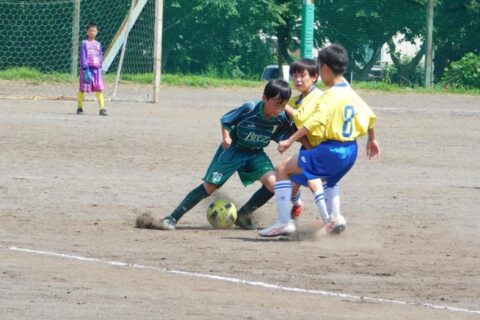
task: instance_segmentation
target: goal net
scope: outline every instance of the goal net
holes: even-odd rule
[[[90,22],[96,22],[99,30],[97,40],[102,44],[104,59],[102,67],[106,84],[105,95],[109,99],[115,91],[115,99],[151,101],[153,97],[153,72],[155,0],[0,0],[0,71],[7,75],[12,81],[1,80],[0,93],[2,97],[47,99],[56,98],[75,98],[78,90],[79,47],[86,36],[85,26]],[[29,75],[29,80],[15,81],[15,77],[24,77],[25,73]],[[117,69],[121,66],[120,79],[116,81]],[[126,41],[126,51],[121,53]],[[135,79],[135,85],[129,83]]]

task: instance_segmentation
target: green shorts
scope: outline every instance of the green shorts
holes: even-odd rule
[[[203,179],[206,182],[217,186],[221,186],[237,171],[244,186],[248,186],[261,178],[266,173],[274,170],[272,162],[263,150],[252,150],[240,149],[237,145],[232,145],[231,147],[225,150],[220,146],[212,160]]]

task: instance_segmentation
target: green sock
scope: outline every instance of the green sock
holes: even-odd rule
[[[184,214],[194,207],[198,203],[205,198],[209,196],[209,195],[202,184],[188,193],[186,197],[183,200],[172,213],[171,216],[178,222]]]
[[[263,186],[258,190],[257,190],[247,202],[242,206],[238,212],[238,215],[246,215],[250,214],[257,209],[263,205],[270,199],[274,196],[274,193],[270,191],[264,186]]]

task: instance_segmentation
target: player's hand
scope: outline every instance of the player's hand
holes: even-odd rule
[[[229,148],[230,147],[232,143],[232,139],[229,137],[223,139],[221,144],[223,149],[225,149],[225,150]]]
[[[381,150],[379,145],[377,141],[375,140],[368,140],[367,143],[366,148],[366,152],[368,159],[374,159],[378,157],[381,153]]]
[[[288,140],[282,140],[284,141],[280,141],[278,144],[277,150],[282,154],[284,152],[291,146],[291,142]]]
[[[88,84],[92,82],[92,74],[89,68],[88,67],[83,69],[84,82]]]

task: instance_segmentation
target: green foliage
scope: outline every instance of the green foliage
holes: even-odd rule
[[[211,87],[260,87],[264,85],[264,83],[259,81],[253,81],[237,79],[225,79],[196,75],[169,74],[164,74],[166,75],[162,75],[162,82],[163,84],[179,86],[196,87],[206,88]]]
[[[264,67],[274,61],[274,44],[270,38],[261,37],[274,29],[274,22],[279,13],[279,8],[269,0],[259,0],[255,1],[243,0],[234,1],[226,0],[194,0],[189,2],[174,1],[170,2],[165,2],[164,17],[163,51],[162,56],[163,70],[169,73],[184,73],[201,74],[214,72],[223,76],[228,76],[236,78],[244,78],[252,74],[260,74]]]
[[[455,87],[474,88],[480,88],[480,55],[476,55],[472,53],[468,53],[458,61],[452,62],[448,68],[446,68],[442,81],[447,85],[450,85]]]
[[[414,71],[410,72],[407,72],[404,70],[399,71],[399,69],[395,64],[390,64],[385,68],[384,73],[385,82],[390,83],[401,85],[405,85],[406,84],[411,87],[420,86],[424,86],[425,72],[423,66],[419,65],[416,65]],[[399,60],[401,61],[400,66],[407,66],[410,62],[412,58],[403,57]]]
[[[174,74],[162,74],[162,84],[165,86],[171,85],[175,86],[207,88],[214,87],[249,87],[262,89],[265,85],[265,81],[255,81],[226,78],[219,78],[218,76]],[[54,84],[59,82],[66,83],[78,83],[78,78],[65,73],[45,73],[35,69],[29,68],[14,68],[0,71],[0,80],[5,80],[28,83],[50,83]],[[360,90],[399,93],[448,93],[463,94],[480,95],[480,89],[468,89],[460,87],[448,87],[440,85],[435,86],[429,89],[419,88],[407,88],[394,84],[382,82],[354,82],[353,87]],[[122,82],[150,85],[153,80],[153,73],[145,73],[141,74],[137,73],[131,74],[122,74]],[[108,83],[112,83],[115,79],[115,74],[107,74],[104,79]],[[325,89],[324,84],[318,84],[318,88]]]
[[[25,80],[28,82],[69,82],[78,81],[78,77],[76,77],[66,73],[50,72],[49,73],[43,72],[37,69],[26,67],[21,67],[17,68],[11,68],[4,70],[0,71],[0,79],[9,80]]]
[[[471,52],[478,54],[480,53],[480,14],[480,0],[442,0],[436,2],[434,22],[435,28],[434,36],[435,56],[435,79],[441,79],[444,71],[452,61],[460,60],[466,53]]]
[[[215,74],[207,75],[164,74],[163,73],[162,78],[163,85],[171,85],[191,87],[231,87],[235,86],[242,87],[253,87],[262,86],[264,83],[260,81],[254,81],[228,78],[222,78]],[[52,72],[48,73],[32,68],[21,67],[19,68],[11,68],[6,70],[0,71],[0,79],[14,81],[30,83],[75,83],[79,81],[77,76],[73,76],[67,73],[62,73]],[[153,82],[153,73],[123,73],[120,80],[125,83],[150,84]],[[114,82],[116,75],[112,73],[106,74],[104,78],[106,82]]]
[[[288,0],[189,0],[165,0],[163,13],[162,68],[164,73],[181,74],[212,75],[216,77],[242,79],[257,79],[266,65],[288,62],[297,57],[300,39],[302,1]],[[82,40],[85,36],[84,25],[91,20],[98,22],[100,31],[98,40],[107,48],[126,15],[130,6],[131,0],[81,0],[80,28],[79,35],[72,35],[73,0],[54,1],[44,0],[0,0],[0,70],[15,67],[31,67],[47,72],[70,72],[72,58],[72,39],[76,36]],[[316,0],[315,5],[315,47],[320,48],[328,42],[338,42],[345,46],[350,53],[350,69],[357,78],[363,80],[378,59],[381,47],[395,35],[402,34],[407,42],[424,39],[425,31],[426,0],[393,1],[389,0]],[[457,61],[468,52],[480,53],[480,0],[435,0],[434,31],[435,65],[434,70],[437,81],[451,61]],[[129,35],[123,68],[124,73],[152,73],[153,49],[153,19],[155,0],[149,0],[142,14]],[[396,69],[390,70],[389,80],[410,85],[422,83],[416,59],[409,66],[396,63]],[[118,55],[112,66],[113,70],[118,63]],[[395,46],[390,55],[397,55]]]
[[[422,37],[425,23],[425,8],[423,4],[416,1],[362,0],[320,0],[317,8],[316,17],[320,22],[319,30],[316,34],[318,43],[323,43],[327,41],[341,43],[349,52],[353,67],[353,61],[363,64],[369,60],[373,52],[377,50],[396,34],[402,33],[408,42],[418,37]]]

